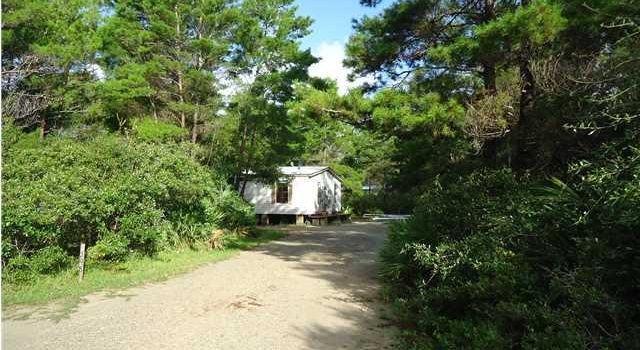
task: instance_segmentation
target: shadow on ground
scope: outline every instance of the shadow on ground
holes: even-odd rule
[[[299,336],[313,349],[382,349],[391,347],[390,338],[393,331],[386,307],[381,301],[377,273],[377,263],[378,253],[385,241],[387,230],[386,225],[379,223],[354,223],[319,227],[283,227],[290,234],[285,238],[257,248],[256,251],[293,263],[293,268],[299,270],[307,276],[327,281],[341,293],[332,298],[340,302],[358,305],[358,309],[343,307],[331,308],[335,316],[349,321],[352,326],[339,329],[319,324],[298,328]]]

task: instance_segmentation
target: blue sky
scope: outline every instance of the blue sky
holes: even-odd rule
[[[358,19],[366,15],[374,15],[380,12],[385,4],[384,2],[376,7],[371,8],[360,5],[359,0],[296,0],[295,3],[299,8],[297,14],[311,17],[314,21],[312,28],[312,34],[302,40],[302,48],[317,47],[323,42],[345,42],[353,31],[352,28],[352,18]]]
[[[355,82],[348,82],[346,76],[350,71],[341,64],[344,57],[344,45],[353,31],[352,26],[352,18],[358,19],[366,15],[372,16],[382,11],[385,5],[389,3],[389,0],[384,1],[375,8],[370,8],[360,5],[359,0],[296,0],[295,4],[299,7],[298,14],[311,17],[314,21],[311,34],[302,40],[302,49],[311,48],[313,54],[322,60],[318,63],[309,68],[310,75],[337,80],[340,92],[344,93],[347,89],[361,84],[366,81],[372,79],[366,77],[359,79]]]

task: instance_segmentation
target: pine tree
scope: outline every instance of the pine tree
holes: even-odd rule
[[[29,129],[39,127],[41,139],[54,128],[79,121],[85,118],[88,102],[92,97],[92,88],[97,78],[96,54],[100,44],[100,39],[96,32],[100,16],[97,3],[92,0],[18,1],[9,0],[2,3],[3,21],[2,59],[3,79],[2,83],[3,95],[3,117],[13,118],[16,125]]]
[[[118,86],[127,85],[145,90],[131,95],[131,100],[146,100],[145,109],[139,117],[148,113],[156,119],[160,118],[173,120],[183,128],[190,130],[190,140],[195,143],[201,131],[212,118],[219,107],[219,92],[222,88],[217,73],[224,67],[231,50],[230,36],[239,12],[234,1],[222,0],[209,0],[188,2],[168,0],[148,1],[116,1],[113,7],[113,14],[102,29],[105,46],[104,60],[113,79],[117,80],[124,79]],[[132,72],[136,74],[122,74],[118,71]],[[107,94],[111,87],[104,86]]]

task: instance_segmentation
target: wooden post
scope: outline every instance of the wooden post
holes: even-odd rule
[[[85,242],[81,242],[80,244],[79,261],[79,271],[78,280],[80,283],[83,279],[84,275],[85,255]]]

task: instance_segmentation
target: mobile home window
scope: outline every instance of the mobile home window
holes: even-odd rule
[[[288,193],[290,192],[289,185],[288,183],[283,183],[279,182],[277,183],[276,194],[276,202],[279,203],[288,203],[289,201],[290,194]]]

